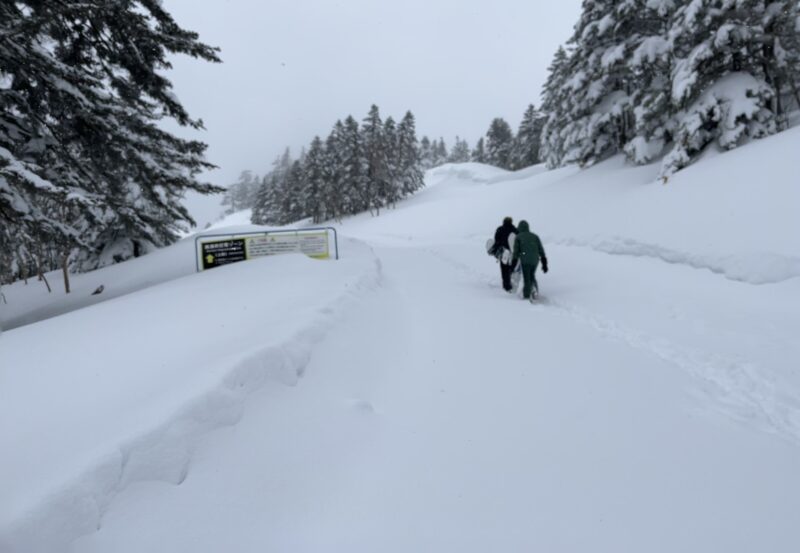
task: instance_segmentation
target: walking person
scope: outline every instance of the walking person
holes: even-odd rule
[[[530,231],[529,223],[523,220],[519,222],[518,232],[513,246],[512,267],[519,261],[521,265],[523,280],[523,297],[531,301],[535,300],[538,295],[538,285],[535,277],[535,273],[541,259],[543,273],[548,273],[548,263],[542,243],[539,237]]]
[[[500,263],[501,276],[503,288],[508,292],[512,292],[511,275],[513,270],[512,257],[511,253],[517,229],[513,224],[513,219],[507,216],[503,221],[502,225],[496,229],[494,240],[494,247],[495,255]]]

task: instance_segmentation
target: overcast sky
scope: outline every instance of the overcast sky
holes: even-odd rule
[[[403,0],[389,2],[374,0],[164,0],[164,4],[181,26],[198,32],[202,41],[221,48],[222,65],[177,58],[170,76],[176,93],[193,116],[203,118],[207,129],[199,138],[209,144],[208,159],[221,168],[208,175],[209,180],[223,186],[233,181],[244,168],[263,174],[286,145],[296,152],[317,134],[325,138],[336,120],[352,114],[360,121],[373,103],[379,106],[383,117],[391,115],[398,119],[409,109],[416,115],[419,136],[444,137],[449,147],[457,134],[473,144],[486,130],[493,117],[504,117],[515,129],[528,103],[538,104],[540,90],[555,49],[568,39],[580,12],[581,0]]]

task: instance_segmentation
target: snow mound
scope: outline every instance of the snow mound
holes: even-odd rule
[[[0,364],[0,449],[16,453],[1,458],[0,551],[47,551],[97,527],[104,512],[115,496],[133,482],[152,479],[179,485],[187,476],[195,442],[214,428],[238,423],[246,396],[270,382],[293,387],[310,359],[312,349],[352,300],[380,283],[380,264],[367,246],[348,240],[346,261],[317,261],[298,255],[277,256],[231,265],[168,282],[113,300],[3,334]],[[92,356],[80,355],[81,364],[68,361],[69,371],[63,371],[64,360],[75,359],[75,352],[90,352]],[[50,337],[46,348],[36,347],[42,334]]]
[[[488,183],[510,173],[510,172],[496,167],[472,162],[467,163],[449,163],[427,171],[426,180],[430,185],[438,183],[445,180],[459,180],[465,182],[470,182],[480,184]]]

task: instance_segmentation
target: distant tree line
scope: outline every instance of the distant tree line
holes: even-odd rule
[[[394,206],[399,200],[416,192],[423,186],[423,172],[413,113],[407,112],[398,124],[391,116],[382,121],[378,107],[373,105],[365,119],[360,124],[351,116],[336,122],[326,140],[316,137],[297,159],[293,159],[288,148],[273,164],[272,170],[260,179],[248,171],[242,173],[238,182],[228,189],[223,201],[230,211],[251,207],[253,224],[282,225],[308,218],[317,223],[367,211],[378,215],[383,208]]]
[[[789,111],[800,108],[800,4],[795,0],[748,0],[726,1],[698,0],[584,0],[581,16],[570,41],[555,54],[543,92],[542,109],[547,118],[542,141],[542,156],[551,168],[574,162],[586,166],[622,152],[633,162],[643,164],[662,158],[662,175],[666,177],[691,163],[712,143],[729,150],[751,139],[766,136],[787,128]]]
[[[119,0],[112,2],[85,2],[54,0],[18,0],[0,2],[0,283],[62,268],[67,291],[69,269],[89,269],[135,256],[176,241],[179,231],[194,222],[181,201],[186,190],[209,194],[221,189],[197,181],[198,173],[213,166],[204,160],[205,144],[180,138],[164,130],[160,122],[169,118],[184,126],[202,128],[202,121],[191,118],[171,91],[171,83],[162,75],[171,55],[182,54],[218,63],[217,50],[200,42],[196,33],[181,28],[157,1]]]
[[[457,136],[450,150],[443,139],[432,140],[425,136],[417,141],[414,115],[408,111],[398,125],[391,116],[382,122],[378,106],[373,106],[360,125],[352,116],[336,122],[330,134],[324,141],[318,136],[294,160],[288,148],[273,162],[271,171],[261,178],[250,170],[242,171],[237,181],[227,188],[222,203],[227,214],[246,209],[252,209],[252,223],[266,225],[282,225],[308,218],[317,223],[367,211],[377,215],[382,208],[394,206],[399,201],[423,187],[423,171],[448,163],[480,162],[512,171],[540,163],[540,139],[545,117],[531,105],[526,111],[516,137],[506,121],[499,118],[493,121],[485,137],[479,139],[472,151],[467,141]]]

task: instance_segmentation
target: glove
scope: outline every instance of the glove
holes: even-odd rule
[[[542,269],[544,273],[547,273],[548,271],[548,263],[547,258],[542,257]]]

